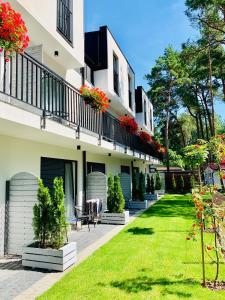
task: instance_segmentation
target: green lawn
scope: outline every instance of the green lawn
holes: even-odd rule
[[[199,242],[185,241],[186,232],[190,227],[192,223],[193,210],[190,196],[170,195],[162,199],[128,226],[124,230],[77,267],[76,267],[48,291],[38,299],[90,300],[98,299],[105,300],[142,299],[146,300],[159,299],[200,299],[209,300],[225,299],[225,292],[214,292],[204,289],[200,286],[201,278],[201,270],[199,246]],[[212,265],[207,264],[207,275],[212,277],[214,273]],[[222,264],[221,274],[225,277],[225,268]]]

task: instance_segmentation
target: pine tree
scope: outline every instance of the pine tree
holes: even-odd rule
[[[107,200],[107,207],[109,212],[112,212],[113,210],[114,193],[114,181],[112,175],[110,174],[108,178],[108,185]]]
[[[155,190],[155,184],[154,177],[152,174],[151,179],[150,186],[150,190],[151,194],[154,194]]]
[[[52,243],[53,247],[58,249],[64,245],[66,237],[67,229],[65,210],[64,201],[65,198],[63,186],[63,179],[61,178],[55,178],[53,184],[53,188],[54,190],[52,200],[52,213],[53,217],[52,222],[53,228]]]
[[[162,184],[160,176],[158,172],[156,173],[155,186],[155,190],[161,190],[162,186]]]
[[[146,187],[146,191],[149,195],[151,192],[151,181],[149,173],[147,176],[147,183]]]
[[[113,208],[112,212],[117,213],[123,213],[125,205],[125,200],[123,195],[120,181],[120,177],[119,176],[115,176],[114,179],[114,195]]]
[[[52,211],[51,206],[51,197],[48,188],[44,187],[42,180],[39,180],[39,186],[37,195],[38,203],[34,205],[33,212],[33,226],[35,239],[39,242],[39,246],[42,248],[46,248],[48,246],[50,237],[51,237],[51,215]]]

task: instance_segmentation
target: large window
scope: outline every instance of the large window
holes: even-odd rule
[[[58,30],[61,34],[68,42],[72,44],[73,42],[73,9],[72,0],[57,0],[57,28]]]
[[[119,65],[118,58],[114,53],[113,55],[113,67],[114,83],[114,90],[119,96]]]
[[[85,73],[84,75],[86,80],[90,83],[94,85],[94,73],[93,69],[92,69],[87,65],[85,65]]]
[[[89,174],[93,172],[100,172],[105,174],[106,173],[105,164],[92,162],[87,162],[87,173]]]
[[[128,90],[129,102],[129,106],[132,110],[132,80],[130,75],[128,75]]]
[[[147,117],[146,104],[146,99],[144,102],[144,122],[146,126],[147,124]]]

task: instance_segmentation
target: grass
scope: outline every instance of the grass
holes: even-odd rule
[[[77,267],[67,274],[56,284],[38,299],[47,300],[55,299],[59,300],[63,299],[68,300],[126,300],[151,299],[155,300],[162,299],[192,299],[211,299],[215,300],[220,299],[225,299],[225,291],[215,292],[205,289],[201,287],[201,271],[200,248],[200,242],[186,241],[185,237],[192,223],[192,219],[194,212],[189,195],[168,195],[162,199],[128,226],[120,233]],[[207,277],[212,280],[214,274],[215,266],[208,261],[206,265]],[[221,264],[221,274],[224,275],[225,267]]]

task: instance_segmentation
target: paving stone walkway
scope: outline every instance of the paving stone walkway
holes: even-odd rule
[[[40,270],[37,269],[23,268],[21,264],[21,257],[8,257],[0,259],[0,300],[32,300],[49,288],[63,276],[67,272],[71,271],[71,267],[63,273],[59,272]],[[69,240],[77,242],[78,252],[78,260],[76,264],[78,264],[90,255],[101,246],[108,241],[125,227],[122,225],[116,225],[98,224],[95,228],[92,224],[91,227],[90,233],[85,225],[81,230],[71,232]],[[131,214],[130,223],[142,211],[133,211]]]

